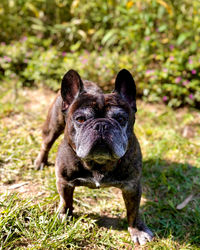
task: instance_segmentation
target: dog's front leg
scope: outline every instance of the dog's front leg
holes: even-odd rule
[[[60,196],[60,202],[58,210],[59,212],[59,216],[61,220],[65,219],[67,213],[68,216],[72,216],[73,210],[73,193],[75,188],[71,186],[65,184],[58,180],[56,184],[57,184],[57,189]]]
[[[134,243],[138,243],[143,246],[146,242],[151,241],[153,237],[153,233],[150,230],[142,221],[139,216],[139,208],[141,196],[141,190],[140,186],[139,186],[137,191],[129,189],[123,189],[122,192],[127,212],[128,228],[128,230]]]

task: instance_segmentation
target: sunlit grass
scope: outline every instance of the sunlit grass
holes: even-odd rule
[[[59,200],[56,188],[54,169],[53,165],[41,171],[34,171],[33,162],[39,150],[41,139],[40,129],[51,100],[54,95],[46,90],[20,90],[16,101],[11,90],[6,85],[2,85],[1,89],[7,92],[1,97],[1,123],[0,136],[1,140],[0,181],[0,249],[63,249],[67,248],[76,249],[130,249],[134,246],[128,234],[125,210],[120,190],[113,188],[96,190],[80,187],[76,189],[74,198],[75,216],[73,220],[62,223],[58,220],[56,210]],[[161,105],[148,105],[142,102],[138,102],[138,109],[135,130],[142,148],[144,165],[143,172],[143,196],[141,210],[145,221],[155,234],[155,240],[147,245],[147,249],[200,249],[200,201],[199,197],[200,183],[200,161],[199,138],[200,130],[199,123],[200,113],[189,109],[173,110]],[[176,209],[177,205],[184,201],[192,193],[194,198],[181,210]],[[50,162],[54,162],[58,144],[61,139],[52,148],[50,156]],[[17,188],[11,188],[18,183],[25,184]],[[189,127],[189,132],[184,134],[184,128]]]

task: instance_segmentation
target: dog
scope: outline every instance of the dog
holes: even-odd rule
[[[142,245],[152,240],[153,234],[140,218],[139,212],[139,208],[142,190],[141,189],[142,156],[140,146],[136,137],[133,131],[133,127],[135,122],[135,114],[137,110],[136,103],[136,86],[133,78],[129,71],[122,69],[118,74],[115,81],[115,87],[113,92],[105,95],[100,88],[94,83],[89,81],[83,81],[77,72],[73,70],[69,70],[62,79],[61,88],[49,110],[42,132],[43,136],[43,141],[40,152],[35,162],[36,168],[41,170],[47,163],[49,150],[54,142],[64,130],[64,138],[59,147],[56,159],[56,179],[57,189],[60,196],[60,200],[59,209],[61,218],[65,218],[66,214],[72,215],[73,209],[73,193],[76,186],[86,186],[90,188],[110,187],[111,186],[121,189],[127,212],[128,230],[134,243],[138,243]]]

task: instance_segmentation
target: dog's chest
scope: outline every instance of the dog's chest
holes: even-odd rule
[[[78,177],[75,178],[69,181],[69,184],[73,186],[86,186],[90,188],[99,188],[106,185],[105,184],[111,183],[110,182],[110,178],[109,178],[103,174],[102,174],[97,171],[92,171],[94,172],[90,172],[90,174],[85,175]]]
[[[122,188],[126,186],[134,185],[134,181],[132,180],[126,180],[120,179],[120,176],[116,176],[109,173],[102,174],[97,171],[92,171],[91,175],[86,176],[82,177],[78,177],[73,179],[68,182],[68,184],[74,187],[77,186],[85,186],[93,189],[107,187],[113,187]]]

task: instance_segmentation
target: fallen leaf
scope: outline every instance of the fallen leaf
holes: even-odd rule
[[[183,202],[176,206],[178,207],[175,207],[179,210],[183,209],[193,198],[193,195],[189,195]]]
[[[25,182],[23,183],[19,183],[12,185],[8,188],[10,190],[20,188],[20,187],[28,184],[30,182]]]

